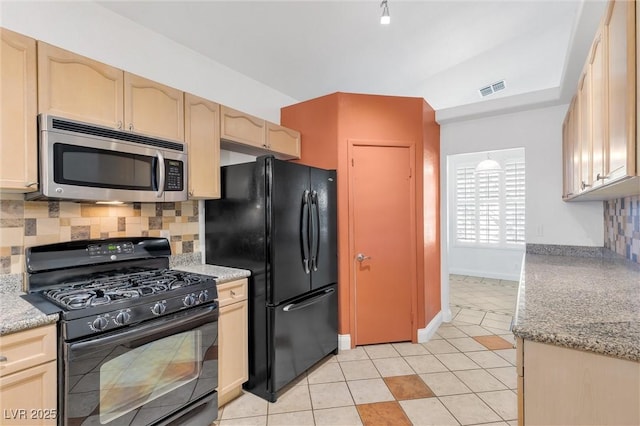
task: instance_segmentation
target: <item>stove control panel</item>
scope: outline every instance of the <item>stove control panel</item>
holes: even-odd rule
[[[92,244],[87,246],[87,250],[90,256],[116,255],[121,254],[134,254],[134,247],[132,242],[116,242],[114,243],[110,243]]]

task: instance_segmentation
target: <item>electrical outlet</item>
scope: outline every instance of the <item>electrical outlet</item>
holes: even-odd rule
[[[542,224],[536,226],[536,236],[538,237],[542,237],[544,234],[544,229]]]

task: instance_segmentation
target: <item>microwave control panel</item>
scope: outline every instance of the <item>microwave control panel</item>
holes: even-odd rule
[[[165,182],[165,191],[182,191],[184,187],[184,173],[183,162],[179,161],[171,160],[165,160],[166,179]]]

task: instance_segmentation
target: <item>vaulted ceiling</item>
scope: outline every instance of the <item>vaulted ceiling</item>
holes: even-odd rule
[[[99,1],[104,7],[218,62],[300,101],[339,91],[417,97],[424,97],[444,119],[465,115],[480,115],[501,110],[567,102],[575,86],[605,4],[602,0],[440,0],[418,1],[388,0],[391,18],[391,25],[381,25],[379,20],[382,10],[377,0],[343,1],[147,1]],[[478,89],[501,80],[505,81],[506,89],[484,97],[480,96]]]

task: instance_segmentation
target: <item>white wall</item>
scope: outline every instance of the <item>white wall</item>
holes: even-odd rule
[[[280,118],[280,108],[299,101],[234,71],[108,10],[93,2],[81,1],[60,2],[56,1],[38,2],[1,0],[0,5],[0,26],[52,44],[156,81],[278,123]]]
[[[441,126],[441,186],[442,278],[442,307],[448,307],[449,241],[447,174],[447,159],[449,155],[472,152],[524,147],[526,160],[526,239],[528,243],[590,246],[602,247],[604,242],[603,202],[563,202],[561,198],[562,192],[562,123],[568,105],[556,106],[470,120],[447,123]],[[450,320],[450,314],[444,309],[444,321]]]

